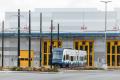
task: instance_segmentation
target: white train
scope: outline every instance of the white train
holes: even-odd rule
[[[86,56],[87,58],[87,54],[86,51],[78,50],[69,49],[59,48],[55,48],[51,51],[53,52],[52,59],[52,65],[62,67],[73,67],[82,66],[82,67],[86,65],[87,60]]]

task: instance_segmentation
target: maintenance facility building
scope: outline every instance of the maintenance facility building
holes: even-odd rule
[[[51,29],[51,20],[53,20],[53,35],[52,33],[53,39],[53,48],[58,46],[58,39],[57,41],[58,34],[57,27],[59,23],[59,34],[60,42],[59,46],[62,48],[70,48],[79,50],[83,50],[87,51],[87,66],[90,67],[101,67],[101,66],[106,64],[108,67],[112,68],[116,68],[120,67],[120,34],[119,30],[120,22],[120,9],[114,9],[114,11],[108,11],[107,16],[107,28],[105,33],[105,12],[103,11],[98,10],[94,8],[43,8],[37,8],[33,11],[31,11],[31,35],[29,35],[28,31],[29,25],[29,13],[27,12],[22,12],[21,10],[20,17],[20,31],[21,29],[20,36],[20,56],[18,57],[18,51],[17,53],[18,47],[18,40],[17,36],[18,24],[18,15],[17,11],[15,12],[6,12],[5,15],[4,44],[4,66],[8,66],[12,67],[13,66],[17,66],[18,62],[17,60],[20,58],[20,65],[23,66],[27,66],[29,65],[28,60],[29,38],[29,36],[31,36],[31,66],[34,67],[39,67],[40,63],[40,13],[42,13],[42,56],[41,58],[42,62],[42,66],[49,66],[50,64],[50,49]],[[1,45],[2,43],[0,37],[0,46],[2,47]],[[105,35],[106,33],[106,37],[105,39]]]

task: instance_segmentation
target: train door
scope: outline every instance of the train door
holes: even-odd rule
[[[43,46],[42,50],[43,48],[42,60],[42,64],[43,66],[47,66],[50,65],[51,56],[50,55],[50,40],[46,40],[44,41],[43,42]],[[57,48],[58,46],[58,41],[57,40],[53,40],[52,44],[53,48]],[[60,40],[59,47],[62,47],[61,41]]]
[[[27,50],[21,50],[20,53],[20,67],[29,67],[29,51]],[[31,62],[31,66],[33,63],[34,54],[32,50],[31,53],[31,60],[30,58]]]
[[[85,50],[87,53],[87,64],[90,68],[91,65],[91,68],[94,64],[94,42],[92,41],[86,40],[88,41],[78,40],[80,41],[75,41],[74,44],[74,48],[78,50]]]

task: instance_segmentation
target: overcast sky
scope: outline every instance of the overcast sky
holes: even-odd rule
[[[0,22],[3,18],[4,20],[4,13],[10,11],[17,11],[18,8],[22,10],[20,11],[25,11],[30,10],[28,9],[34,10],[34,8],[98,8],[100,10],[104,10],[104,3],[99,2],[102,0],[0,0]],[[108,8],[109,10],[113,10],[115,8],[120,8],[120,0],[111,0],[112,2],[108,4]]]

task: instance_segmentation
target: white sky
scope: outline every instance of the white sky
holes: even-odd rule
[[[100,10],[104,10],[104,3],[100,2],[102,0],[0,0],[0,21],[4,19],[4,13],[8,11],[17,11],[18,7],[19,9],[20,7],[21,11],[25,11],[30,10],[28,9],[34,10],[34,8],[98,8]],[[113,2],[109,3],[108,8],[109,10],[113,10],[115,8],[120,8],[120,0],[110,0]]]

